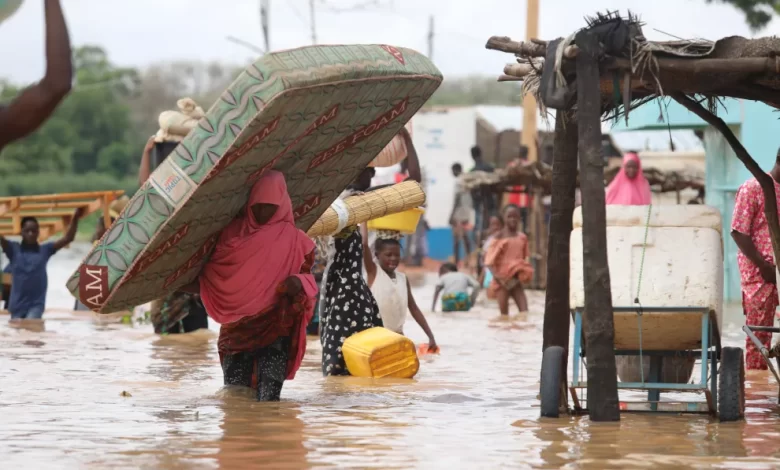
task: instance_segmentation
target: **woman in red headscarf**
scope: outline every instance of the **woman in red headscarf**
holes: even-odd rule
[[[257,390],[257,399],[261,401],[278,401],[284,380],[293,378],[302,361],[306,344],[306,328],[313,314],[317,285],[310,271],[314,263],[315,245],[304,232],[296,228],[291,204],[283,174],[271,170],[253,185],[245,211],[229,224],[221,234],[214,252],[199,277],[199,291],[206,310],[213,319],[222,324],[218,344],[225,384],[248,386]]]
[[[627,152],[623,159],[622,167],[607,188],[606,193],[606,205],[647,205],[651,204],[651,192],[649,183],[643,174],[640,160],[637,153],[633,152]]]

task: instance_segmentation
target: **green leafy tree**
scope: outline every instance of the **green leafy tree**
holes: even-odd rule
[[[709,3],[721,3],[728,4],[740,10],[745,14],[746,20],[752,31],[756,32],[766,27],[773,17],[780,12],[780,0],[705,0]]]

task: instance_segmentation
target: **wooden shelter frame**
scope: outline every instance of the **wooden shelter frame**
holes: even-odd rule
[[[545,100],[539,89],[546,61],[554,60],[559,79],[557,85],[569,94],[566,106],[557,106],[551,187],[551,215],[548,242],[547,284],[543,332],[543,347],[560,346],[568,353],[570,312],[569,299],[569,257],[575,187],[577,183],[577,160],[579,156],[582,199],[585,297],[589,412],[593,421],[619,420],[614,343],[613,310],[607,261],[604,171],[600,148],[602,116],[628,116],[630,109],[657,97],[670,97],[695,114],[722,134],[740,160],[760,184],[764,194],[765,208],[775,259],[780,259],[780,229],[774,184],[771,176],[762,170],[722,119],[714,113],[717,97],[730,97],[760,101],[777,108],[780,101],[780,41],[776,38],[747,39],[730,36],[712,44],[709,52],[687,55],[685,47],[706,49],[707,42],[652,43],[642,36],[640,23],[632,15],[625,19],[610,13],[590,20],[588,26],[560,42],[533,40],[520,43],[505,37],[491,37],[485,48],[515,54],[519,63],[507,65],[498,81],[523,81],[523,92],[536,94],[542,107]],[[561,387],[566,387],[567,358],[564,354]],[[638,66],[638,50],[645,51],[643,67]],[[563,392],[561,406],[567,408]],[[556,49],[547,51],[550,44]]]

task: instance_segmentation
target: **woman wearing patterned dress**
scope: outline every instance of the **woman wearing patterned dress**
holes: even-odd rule
[[[731,235],[739,249],[737,257],[741,280],[744,313],[747,325],[760,326],[773,326],[775,313],[778,304],[778,294],[776,282],[776,270],[768,224],[764,214],[765,204],[763,192],[757,180],[753,178],[741,185],[736,195],[731,227]],[[766,370],[768,367],[760,352],[748,337],[746,341],[746,369]],[[780,206],[780,151],[770,175],[774,183],[778,206]],[[756,336],[766,348],[770,347],[772,334],[768,332],[754,332]]]
[[[348,375],[342,352],[343,342],[351,335],[370,328],[384,326],[377,305],[371,292],[362,275],[363,257],[363,244],[360,232],[356,227],[349,227],[334,237],[335,252],[332,262],[327,271],[321,320],[322,364],[323,375]]]

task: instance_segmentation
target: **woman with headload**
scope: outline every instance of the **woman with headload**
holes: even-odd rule
[[[199,293],[209,315],[221,325],[218,347],[225,385],[238,385],[254,388],[258,401],[279,401],[284,380],[293,379],[302,361],[306,345],[306,328],[313,314],[317,286],[311,271],[315,255],[315,244],[295,226],[292,206],[283,173],[270,171],[252,186],[245,209],[221,233],[213,253],[197,280],[181,290]]]

